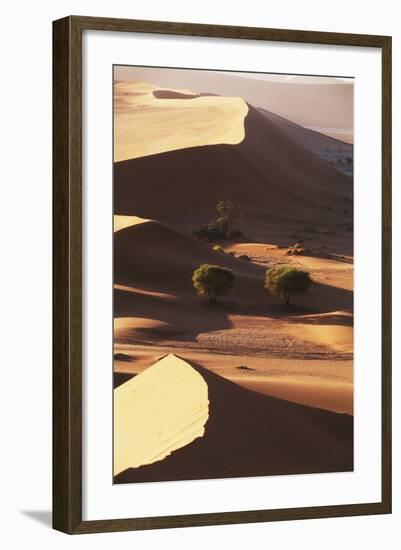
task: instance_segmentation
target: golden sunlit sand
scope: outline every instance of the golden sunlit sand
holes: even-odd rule
[[[153,92],[158,88],[142,83],[117,82],[115,88],[114,159],[118,161],[196,146],[223,144],[236,144],[244,139],[244,119],[248,111],[246,103],[240,98],[209,96],[196,97],[189,99],[176,98],[161,99],[156,97]]]
[[[126,382],[114,390],[114,475],[118,474],[128,468],[134,468],[159,461],[178,449],[187,445],[197,438],[203,436],[209,412],[208,387],[201,375],[182,359],[171,354],[156,363],[134,378]]]
[[[149,221],[151,220],[149,220],[135,216],[124,216],[114,215],[114,231],[119,231],[127,227],[128,227]]]
[[[136,377],[119,385],[115,391],[115,402],[120,403],[120,389],[126,401],[140,403],[144,399],[155,405],[155,414],[135,415],[134,419],[144,423],[146,434],[137,433],[136,445],[143,443],[143,450],[147,452],[149,444],[153,446],[149,462],[145,464],[143,455],[128,468],[121,467],[115,477],[117,483],[158,480],[201,479],[212,477],[234,477],[246,475],[313,473],[328,471],[346,471],[352,468],[353,454],[352,446],[353,426],[351,417],[301,405],[260,393],[227,379],[192,361],[183,361],[173,354],[155,363]],[[182,427],[182,434],[178,433],[173,426],[168,438],[170,445],[167,453],[162,431],[172,416],[162,414],[163,404],[172,402],[175,413],[185,404],[194,405],[198,402],[201,409],[201,420],[192,409],[190,416],[184,413],[179,419],[178,426]],[[150,371],[151,379],[139,396],[134,395],[128,389]],[[134,456],[134,449],[127,447],[122,451],[127,458]],[[162,384],[165,390],[154,403],[154,391],[157,395]],[[146,404],[144,410],[136,410],[135,413],[148,413],[150,405]],[[154,368],[161,364],[167,366],[163,371]],[[182,368],[176,377],[177,360]],[[124,429],[120,434],[129,437],[130,433]],[[126,414],[130,418],[131,410],[123,410]],[[187,375],[191,377],[190,384],[186,379]],[[169,374],[174,380],[169,384]],[[194,372],[200,377],[194,379]],[[182,369],[186,369],[184,378]],[[179,384],[182,377],[184,384]]]
[[[353,465],[353,212],[352,164],[346,161],[353,147],[237,98],[194,92],[200,88],[172,87],[135,81],[115,83],[114,246],[114,345],[116,448],[116,483],[178,479],[340,471],[350,471]],[[290,307],[264,289],[265,271],[280,263],[308,271],[313,282],[308,294],[294,297]],[[192,281],[193,270],[204,263],[229,268],[235,275],[234,290],[213,306],[195,294]],[[242,236],[210,243],[197,239],[192,231],[216,218],[216,203],[229,198],[246,213],[238,222]],[[174,419],[157,407],[164,400],[174,400],[174,413],[206,393],[209,404],[190,429],[185,427],[192,413],[182,414],[182,437],[173,429]],[[161,417],[171,418],[163,445],[157,431]],[[339,87],[328,95],[333,99],[350,92]],[[140,399],[130,391],[145,380]],[[307,83],[298,84],[306,106]],[[314,126],[325,125],[318,113],[314,111]],[[296,245],[303,250],[302,255],[290,255]],[[132,417],[143,419],[142,425],[131,424]],[[315,84],[313,94],[325,83]]]

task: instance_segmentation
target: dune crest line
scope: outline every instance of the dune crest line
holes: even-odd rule
[[[248,112],[248,104],[241,97],[225,97],[209,95],[198,95],[186,90],[161,90],[152,84],[132,82],[119,82],[115,84],[114,161],[121,161],[199,146],[223,144],[231,145],[241,143],[245,136],[244,120]]]
[[[169,354],[137,376],[126,382],[114,390],[114,476],[129,468],[135,468],[162,460],[174,451],[187,445],[196,439],[204,435],[209,413],[208,387],[202,376],[188,363],[173,354]]]

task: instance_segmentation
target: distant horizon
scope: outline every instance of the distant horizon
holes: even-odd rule
[[[199,72],[234,76],[234,77],[252,80],[260,80],[268,82],[275,82],[293,84],[304,84],[353,85],[354,77],[350,76],[324,75],[314,75],[286,73],[250,72],[232,71],[216,69],[193,68],[137,66],[114,65],[114,80],[125,81],[135,80],[135,74],[129,73],[138,73],[138,71],[148,71],[155,75],[162,74],[166,71],[175,71],[179,72],[184,71],[188,73],[194,72],[199,73]]]
[[[354,341],[353,316],[354,189],[353,110],[353,83],[330,77],[236,73],[196,70],[116,67],[114,85],[113,124],[113,483],[122,484],[345,472],[354,470]]]
[[[341,76],[300,75],[268,73],[249,73],[201,69],[167,68],[115,65],[114,70],[114,81],[151,84],[162,89],[187,90],[197,94],[209,94],[227,97],[240,97],[251,105],[262,108],[309,128],[325,128],[347,134],[347,142],[353,142],[353,104],[354,78]]]

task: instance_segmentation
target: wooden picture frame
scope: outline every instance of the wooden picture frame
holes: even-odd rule
[[[391,37],[381,36],[211,25],[71,16],[53,22],[53,284],[53,528],[70,534],[245,523],[391,513]],[[152,33],[170,35],[229,38],[315,44],[356,46],[362,48],[379,48],[382,53],[382,319],[382,496],[380,501],[371,503],[268,510],[242,511],[159,517],[141,517],[126,519],[82,520],[82,240],[81,136],[82,118],[82,90],[81,86],[82,56],[81,36],[84,30],[121,31],[131,33]]]

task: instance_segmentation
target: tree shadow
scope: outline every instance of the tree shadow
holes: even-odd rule
[[[321,283],[314,282],[311,291],[307,294],[299,296],[294,296],[290,305],[284,304],[281,298],[273,296],[265,292],[258,303],[254,302],[237,301],[233,300],[225,302],[225,309],[228,314],[249,315],[256,315],[271,318],[290,320],[294,317],[301,316],[312,316],[327,313],[338,312],[336,315],[331,315],[324,318],[324,324],[336,324],[353,325],[352,317],[339,313],[343,311],[352,313],[353,309],[353,291],[332,286]],[[318,317],[311,317],[309,322],[319,324],[323,321]],[[306,317],[305,322],[309,321]]]
[[[213,306],[201,301],[196,298],[192,299],[185,296],[173,296],[153,295],[134,290],[125,290],[117,288],[114,291],[114,318],[129,317],[161,321],[172,326],[175,336],[180,336],[181,333],[191,333],[195,338],[198,333],[213,330],[222,330],[231,326],[225,306],[222,302]],[[151,330],[146,328],[143,332],[151,336]],[[153,335],[161,337],[159,333],[155,330]]]

